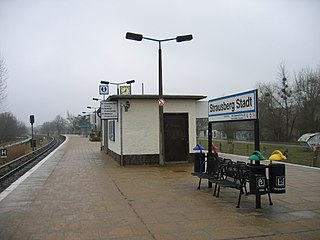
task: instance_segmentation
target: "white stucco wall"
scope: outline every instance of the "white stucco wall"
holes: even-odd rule
[[[147,100],[138,100],[129,100],[130,104],[129,110],[125,113],[125,109],[122,109],[123,124],[123,155],[134,154],[159,154],[158,138],[159,140],[158,113],[158,108],[157,101]],[[118,154],[120,154],[121,150],[120,146],[121,141],[120,136],[120,103],[125,104],[126,100],[119,100],[118,106],[119,118],[116,122],[115,141],[109,141],[109,149]]]
[[[150,154],[159,154],[159,125],[158,104],[157,100],[151,99],[146,100],[144,99],[129,99],[130,105],[128,112],[123,109],[123,153],[125,155]],[[188,113],[189,135],[189,152],[193,152],[193,148],[196,144],[196,100],[166,100],[164,107],[164,113]],[[120,154],[120,112],[119,103],[125,104],[126,100],[119,100],[118,106],[119,114],[119,119],[116,123],[116,129],[115,140],[114,142],[109,140],[109,149],[118,154]]]
[[[156,100],[130,100],[130,108],[127,112],[123,112],[123,136],[123,151],[124,155],[133,154],[159,154],[159,124],[158,105]]]

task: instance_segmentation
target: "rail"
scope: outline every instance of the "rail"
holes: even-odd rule
[[[25,166],[31,162],[35,159],[48,152],[55,147],[57,143],[57,139],[51,136],[50,135],[51,140],[49,143],[42,147],[25,155],[11,161],[1,166],[0,167],[0,181],[4,180],[6,178]]]

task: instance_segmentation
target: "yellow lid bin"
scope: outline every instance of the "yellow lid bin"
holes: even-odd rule
[[[277,150],[276,150],[272,152],[268,160],[270,160],[270,165],[272,162],[273,161],[282,161],[287,159],[286,156],[283,155],[281,151]]]
[[[277,163],[272,165],[272,161],[282,161],[288,159],[283,155],[281,151],[277,150],[275,150],[275,152],[274,150],[269,158],[270,162],[269,167],[269,189],[270,193],[275,193],[279,194],[284,193],[286,192],[285,187],[286,189],[285,172],[285,164]]]

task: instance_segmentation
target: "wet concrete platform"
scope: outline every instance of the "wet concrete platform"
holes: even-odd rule
[[[215,198],[205,182],[200,190],[196,190],[198,179],[190,174],[194,168],[192,164],[167,165],[166,167],[150,166],[131,166],[121,167],[109,157],[100,151],[100,143],[93,143],[79,136],[68,136],[68,141],[19,184],[14,185],[14,191],[0,193],[0,239],[18,239],[22,240],[45,239],[100,239],[193,239],[264,239],[320,239],[320,170],[316,169],[291,165],[286,165],[286,194],[272,194],[273,206],[269,206],[267,196],[262,196],[262,209],[255,209],[255,196],[243,196],[240,209],[235,208],[239,191],[232,189],[221,189],[220,198]]]

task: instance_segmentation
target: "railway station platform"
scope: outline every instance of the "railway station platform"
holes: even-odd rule
[[[262,196],[262,209],[255,209],[255,196],[243,196],[240,208],[236,208],[238,192],[230,188],[223,189],[218,198],[212,196],[212,189],[208,189],[205,181],[201,189],[197,190],[198,179],[190,174],[193,170],[193,164],[174,164],[163,167],[155,166],[128,166],[122,167],[100,150],[100,143],[90,142],[87,138],[69,135],[67,141],[25,177],[0,194],[0,240],[34,240],[87,239],[99,240],[108,239],[160,239],[180,240],[187,239],[197,240],[212,239],[256,239],[260,240],[279,239],[283,240],[312,239],[320,239],[320,169],[290,165],[286,165],[286,194],[272,194],[273,206],[269,206],[267,196]]]

